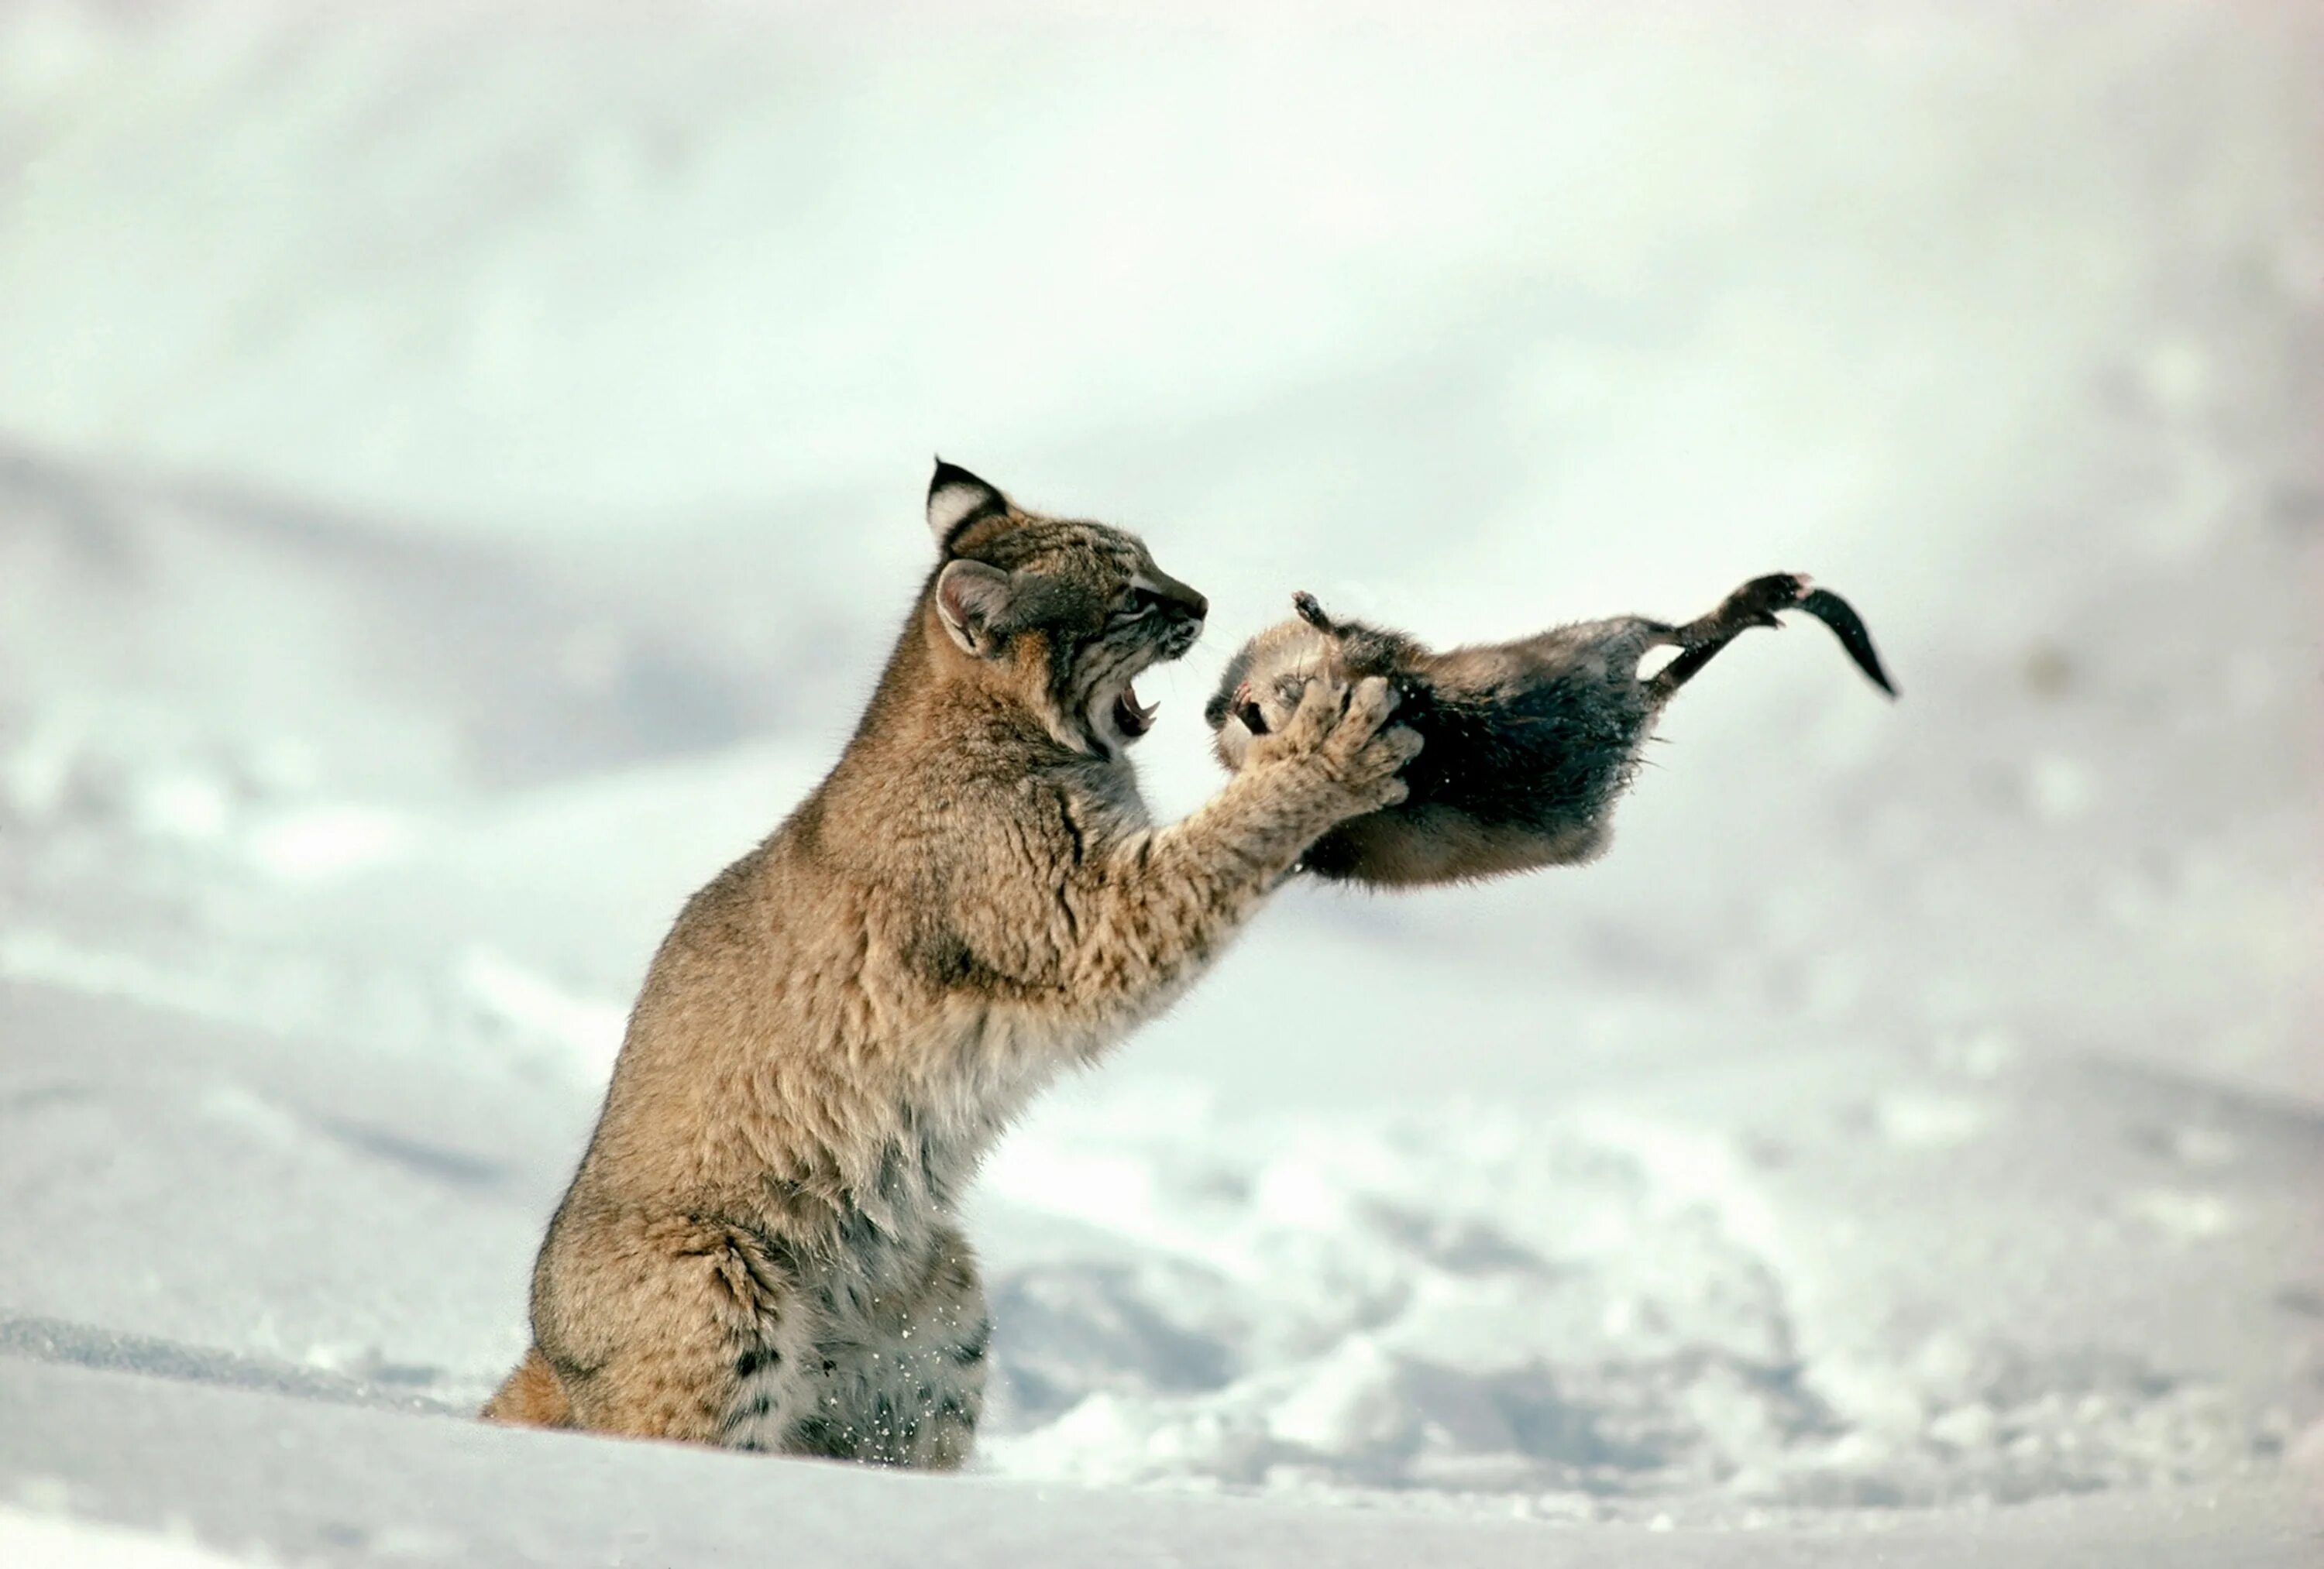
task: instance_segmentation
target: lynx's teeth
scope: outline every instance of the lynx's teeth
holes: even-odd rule
[[[1126,687],[1116,701],[1115,714],[1118,724],[1125,735],[1130,737],[1141,736],[1148,731],[1158,711],[1158,705],[1141,704],[1133,687]]]

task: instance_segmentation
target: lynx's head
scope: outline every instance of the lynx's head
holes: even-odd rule
[[[939,460],[928,491],[927,517],[943,558],[928,595],[928,612],[950,648],[1025,704],[1062,745],[1108,758],[1148,731],[1158,711],[1139,702],[1132,683],[1148,666],[1184,656],[1200,635],[1208,609],[1204,596],[1160,570],[1142,543],[1128,532],[1093,522],[1050,518],[1023,510],[975,474]]]

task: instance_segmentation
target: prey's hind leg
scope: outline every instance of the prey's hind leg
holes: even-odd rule
[[[795,1274],[759,1235],[743,1227],[705,1216],[611,1209],[559,1215],[536,1281],[536,1339],[570,1399],[573,1425],[593,1431],[756,1449],[779,1448],[808,1403],[809,1354],[816,1326]]]
[[[1659,709],[1741,632],[1756,627],[1781,628],[1775,611],[1797,607],[1809,592],[1809,580],[1803,574],[1779,573],[1751,580],[1732,592],[1710,614],[1669,630],[1657,643],[1680,647],[1681,653],[1646,683],[1650,704]]]

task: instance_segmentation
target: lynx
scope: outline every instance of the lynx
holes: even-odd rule
[[[771,835],[692,896],[650,964],[591,1142],[539,1252],[531,1295],[533,1344],[483,1413],[491,1419],[911,1466],[954,1468],[969,1454],[982,1404],[991,1320],[956,1207],[983,1154],[1013,1115],[1061,1070],[1092,1061],[1186,990],[1317,839],[1339,823],[1403,799],[1398,771],[1420,748],[1383,680],[1307,682],[1275,734],[1253,739],[1240,774],[1183,822],[1157,827],[1141,799],[1127,751],[1156,718],[1132,688],[1142,670],[1184,655],[1201,631],[1208,605],[1123,530],[1028,512],[967,471],[938,462],[926,506],[938,553],[865,714],[834,770]]]

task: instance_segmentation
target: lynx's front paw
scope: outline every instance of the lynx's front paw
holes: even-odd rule
[[[1311,676],[1296,709],[1280,732],[1252,739],[1249,762],[1258,767],[1284,770],[1298,780],[1302,794],[1312,795],[1323,828],[1403,802],[1408,791],[1397,774],[1422,748],[1421,736],[1406,727],[1388,724],[1397,702],[1397,693],[1382,677],[1367,677],[1351,687],[1333,674]]]

